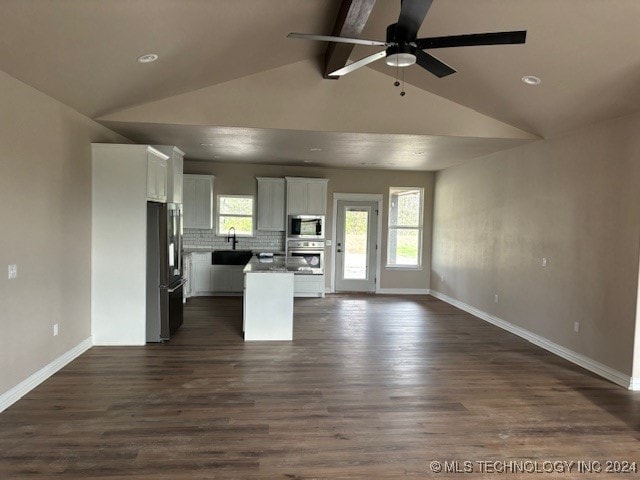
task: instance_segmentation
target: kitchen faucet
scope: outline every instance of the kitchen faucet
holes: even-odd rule
[[[230,227],[227,238],[227,244],[231,239],[233,240],[232,245],[232,250],[236,250],[236,248],[238,241],[236,237],[235,227]],[[233,237],[231,234],[231,230],[233,230]]]

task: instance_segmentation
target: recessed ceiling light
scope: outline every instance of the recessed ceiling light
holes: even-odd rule
[[[538,77],[531,75],[525,75],[527,76],[523,76],[521,80],[526,84],[529,85],[535,86],[540,84],[542,80]]]
[[[315,148],[310,148],[309,151],[312,152],[319,152],[323,150],[321,148],[313,147]]]
[[[205,147],[212,146],[214,145],[211,143],[201,143],[200,145]]]
[[[137,58],[138,63],[150,63],[155,61],[159,58],[157,54],[145,54]]]
[[[361,165],[366,166],[370,166],[377,165],[377,163],[371,162],[361,162]]]
[[[423,151],[416,151],[418,152],[413,152],[413,155],[416,156],[420,156],[425,154],[425,152]]]
[[[304,160],[304,163],[312,163],[312,161],[310,160]]]

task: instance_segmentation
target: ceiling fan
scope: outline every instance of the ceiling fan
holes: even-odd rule
[[[289,38],[294,38],[372,46],[382,46],[386,49],[363,58],[333,72],[328,76],[340,76],[345,75],[380,59],[384,58],[387,65],[395,67],[407,67],[416,63],[434,75],[440,78],[453,74],[456,70],[423,50],[454,47],[506,44],[520,44],[525,43],[527,31],[512,31],[423,38],[416,38],[419,29],[432,3],[432,0],[401,0],[401,8],[398,22],[387,26],[386,41],[297,33],[293,32],[288,35]]]

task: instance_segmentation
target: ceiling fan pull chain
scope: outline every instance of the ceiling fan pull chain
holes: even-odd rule
[[[400,96],[405,96],[406,94],[404,87],[405,87],[405,81],[404,68],[402,71],[402,90],[400,94]]]
[[[396,74],[395,79],[394,86],[397,87],[401,84],[400,83],[398,80],[399,76],[399,67],[396,63]]]

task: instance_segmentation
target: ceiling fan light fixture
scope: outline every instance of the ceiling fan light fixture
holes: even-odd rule
[[[416,63],[416,56],[410,53],[395,53],[397,54],[392,54],[386,57],[385,61],[387,65],[394,67],[407,67],[412,65]]]
[[[395,67],[407,67],[416,63],[415,49],[409,45],[404,44],[402,45],[396,45],[389,47],[386,51],[387,55],[385,61],[388,66]]]

